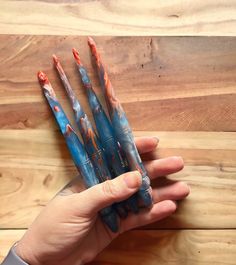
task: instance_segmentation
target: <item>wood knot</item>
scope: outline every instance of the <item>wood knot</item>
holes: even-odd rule
[[[43,181],[43,185],[47,187],[48,187],[53,178],[54,177],[50,174],[48,174]]]

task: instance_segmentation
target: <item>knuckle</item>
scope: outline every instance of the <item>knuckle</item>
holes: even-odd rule
[[[104,196],[109,196],[111,198],[116,198],[119,192],[118,188],[117,187],[113,182],[114,181],[108,180],[104,182],[102,186],[103,192],[106,195]]]

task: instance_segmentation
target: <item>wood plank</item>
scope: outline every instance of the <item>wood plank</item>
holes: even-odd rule
[[[162,231],[154,231],[134,231],[123,235],[112,243],[104,252],[99,255],[93,264],[138,264],[146,264],[150,265],[159,264],[173,264],[177,265],[184,264],[198,265],[209,264],[219,264],[223,265],[228,264],[235,264],[236,252],[236,230],[214,230],[206,231],[208,230]]]
[[[160,137],[159,151],[153,156],[162,157],[169,155],[183,155],[186,165],[185,169],[172,177],[189,183],[192,191],[190,197],[179,205],[177,213],[172,217],[148,227],[155,228],[236,228],[236,181],[235,177],[236,167],[236,133],[200,132],[135,132],[136,136],[145,135],[151,135]],[[55,193],[73,177],[77,174],[63,140],[58,132],[46,130],[0,130],[0,195],[2,203],[0,207],[0,228],[27,228],[42,208]]]
[[[201,265],[210,264],[231,265],[235,264],[236,256],[236,230],[184,230],[180,231],[170,230],[152,230],[148,231],[134,231],[123,234],[119,237],[92,262],[90,264],[96,265],[101,264],[145,264],[150,265],[159,264],[178,265],[182,264]],[[24,232],[24,230],[0,230],[0,263],[6,255],[13,243],[20,239]]]
[[[9,250],[13,245],[15,242],[19,241],[25,232],[25,230],[23,229],[21,230],[0,230],[0,261],[1,263],[6,256]]]
[[[1,33],[7,34],[11,33],[16,34],[21,34],[27,32],[28,34],[67,35],[85,35],[89,34],[106,35],[208,35],[235,35],[236,31],[235,23],[236,5],[234,0],[228,1],[218,0],[213,2],[209,0],[203,1],[166,1],[164,0],[158,1],[158,6],[155,0],[149,0],[148,4],[140,0],[136,1],[115,0],[107,1],[103,0],[97,1],[91,1],[87,0],[79,1],[75,0],[71,1],[61,0],[21,1],[5,0],[1,2],[0,18],[1,17],[0,29]],[[18,15],[24,13],[24,17]]]
[[[236,70],[235,64],[236,58],[236,38],[229,38],[163,37],[96,37],[104,61],[109,67],[110,76],[116,90],[134,130],[169,131],[175,130],[186,131],[236,131],[236,119],[234,114],[236,110],[236,84],[235,80]],[[55,129],[56,125],[50,110],[43,96],[37,81],[36,72],[41,69],[46,71],[67,114],[73,120],[73,115],[64,91],[51,62],[51,56],[54,52],[59,56],[85,110],[92,119],[85,95],[70,51],[72,47],[77,47],[86,66],[100,98],[102,99],[96,74],[92,66],[85,37],[68,36],[64,37],[48,36],[1,36],[0,37],[0,54],[1,58],[0,65],[0,129]]]

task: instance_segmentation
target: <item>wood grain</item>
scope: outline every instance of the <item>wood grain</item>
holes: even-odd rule
[[[5,0],[1,0],[0,21],[0,32],[6,34],[12,33],[13,34],[35,34],[58,35],[86,35],[90,34],[103,35],[204,35],[235,35],[236,31],[235,23],[236,9],[236,3],[232,0],[228,1],[220,0],[213,1],[207,0],[193,1],[195,0],[186,1],[180,0],[169,1],[161,0],[157,2],[153,0],[144,3],[142,0],[135,1],[115,0],[108,1],[104,0],[82,0],[84,1],[74,0],[69,1],[63,0],[19,1]],[[18,14],[25,14],[23,16]]]
[[[190,185],[192,192],[188,199],[180,203],[177,213],[173,216],[161,222],[148,226],[151,228],[236,228],[236,181],[235,177],[236,167],[236,133],[200,132],[134,132],[138,136],[145,135],[156,136],[161,139],[158,151],[154,156],[161,157],[168,155],[182,155],[185,161],[186,169],[170,178],[186,181]],[[77,174],[70,157],[63,139],[58,131],[42,130],[0,130],[0,193],[1,203],[0,212],[0,228],[27,228],[42,208],[54,195],[64,185]],[[154,184],[158,185],[159,181]]]
[[[126,233],[118,238],[92,262],[90,263],[91,265],[110,264],[122,265],[129,264],[141,264],[152,265],[156,264],[179,265],[185,264],[198,265],[212,264],[229,265],[234,265],[236,258],[236,230],[208,230],[187,230],[177,231],[171,230],[167,231],[159,230],[151,230],[149,231],[134,231]],[[20,239],[24,232],[24,230],[0,230],[0,243],[1,247],[0,254],[0,262],[7,253],[9,249],[16,241]]]
[[[0,247],[1,245],[0,252],[0,261],[1,263],[7,254],[9,250],[13,245],[15,243],[20,240],[20,239],[23,235],[25,232],[25,230],[21,229],[23,230],[0,230]]]
[[[109,73],[117,94],[124,107],[136,136],[156,136],[160,139],[159,148],[154,154],[146,154],[146,158],[160,158],[171,155],[182,155],[186,165],[182,172],[169,177],[170,180],[176,179],[185,181],[190,184],[191,194],[188,199],[179,203],[178,210],[173,216],[162,221],[121,236],[91,264],[189,264],[193,265],[218,264],[235,264],[236,242],[236,104],[236,37],[95,37],[105,63],[109,66]],[[50,110],[42,94],[36,79],[36,71],[43,70],[47,73],[68,116],[73,120],[71,109],[61,84],[51,63],[51,54],[56,53],[59,57],[84,108],[91,118],[86,98],[71,55],[71,48],[75,47],[79,49],[83,63],[87,67],[96,91],[102,99],[97,77],[92,65],[85,37],[63,36],[0,35],[0,211],[0,260],[4,257],[12,244],[18,240],[43,207],[68,181],[77,175],[63,139],[58,130]],[[84,30],[83,35],[104,33],[139,34],[196,34],[218,33],[222,35],[235,33],[235,3],[231,1],[187,1],[158,1],[150,1],[149,7],[137,0],[133,6],[132,1],[28,1],[1,1],[0,20],[0,33],[9,32],[41,34],[76,34]],[[162,177],[152,185],[157,186],[163,183]],[[15,14],[15,20],[11,19]]]
[[[105,62],[109,67],[109,73],[117,94],[122,103],[134,130],[191,131],[236,131],[236,83],[235,79],[236,73],[236,38],[183,38],[175,37],[171,38],[145,37],[134,38],[128,37],[95,37]],[[0,94],[0,129],[49,129],[56,128],[55,122],[50,110],[43,96],[36,78],[37,71],[41,69],[47,73],[55,89],[59,99],[72,121],[73,119],[71,109],[59,79],[52,65],[51,54],[56,53],[61,59],[67,73],[83,107],[91,119],[91,114],[88,108],[85,92],[81,84],[71,53],[71,48],[75,46],[79,49],[82,59],[90,74],[96,90],[102,100],[101,93],[96,74],[91,64],[86,38],[77,37],[7,36],[0,36],[0,83],[1,87]]]

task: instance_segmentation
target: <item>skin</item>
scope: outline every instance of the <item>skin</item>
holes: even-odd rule
[[[115,202],[126,199],[136,192],[141,184],[141,176],[138,170],[121,175],[113,180],[109,180],[85,190],[78,177],[70,183],[50,201],[33,223],[23,237],[18,243],[16,247],[16,252],[23,260],[32,265],[52,265],[56,264],[67,265],[77,265],[84,264],[91,261],[114,239],[120,234],[134,228],[158,221],[169,216],[175,212],[177,208],[177,201],[185,198],[190,192],[188,185],[182,182],[159,179],[160,184],[152,190],[154,204],[152,208],[148,209],[140,209],[140,213],[137,215],[130,213],[126,219],[120,220],[120,229],[118,233],[112,233],[102,222],[97,214],[99,210]],[[151,180],[158,182],[158,178],[180,171],[184,167],[182,157],[170,157],[162,159],[143,161]],[[140,154],[144,158],[153,153],[157,146],[158,142],[157,138],[147,137],[136,139],[136,144]]]

